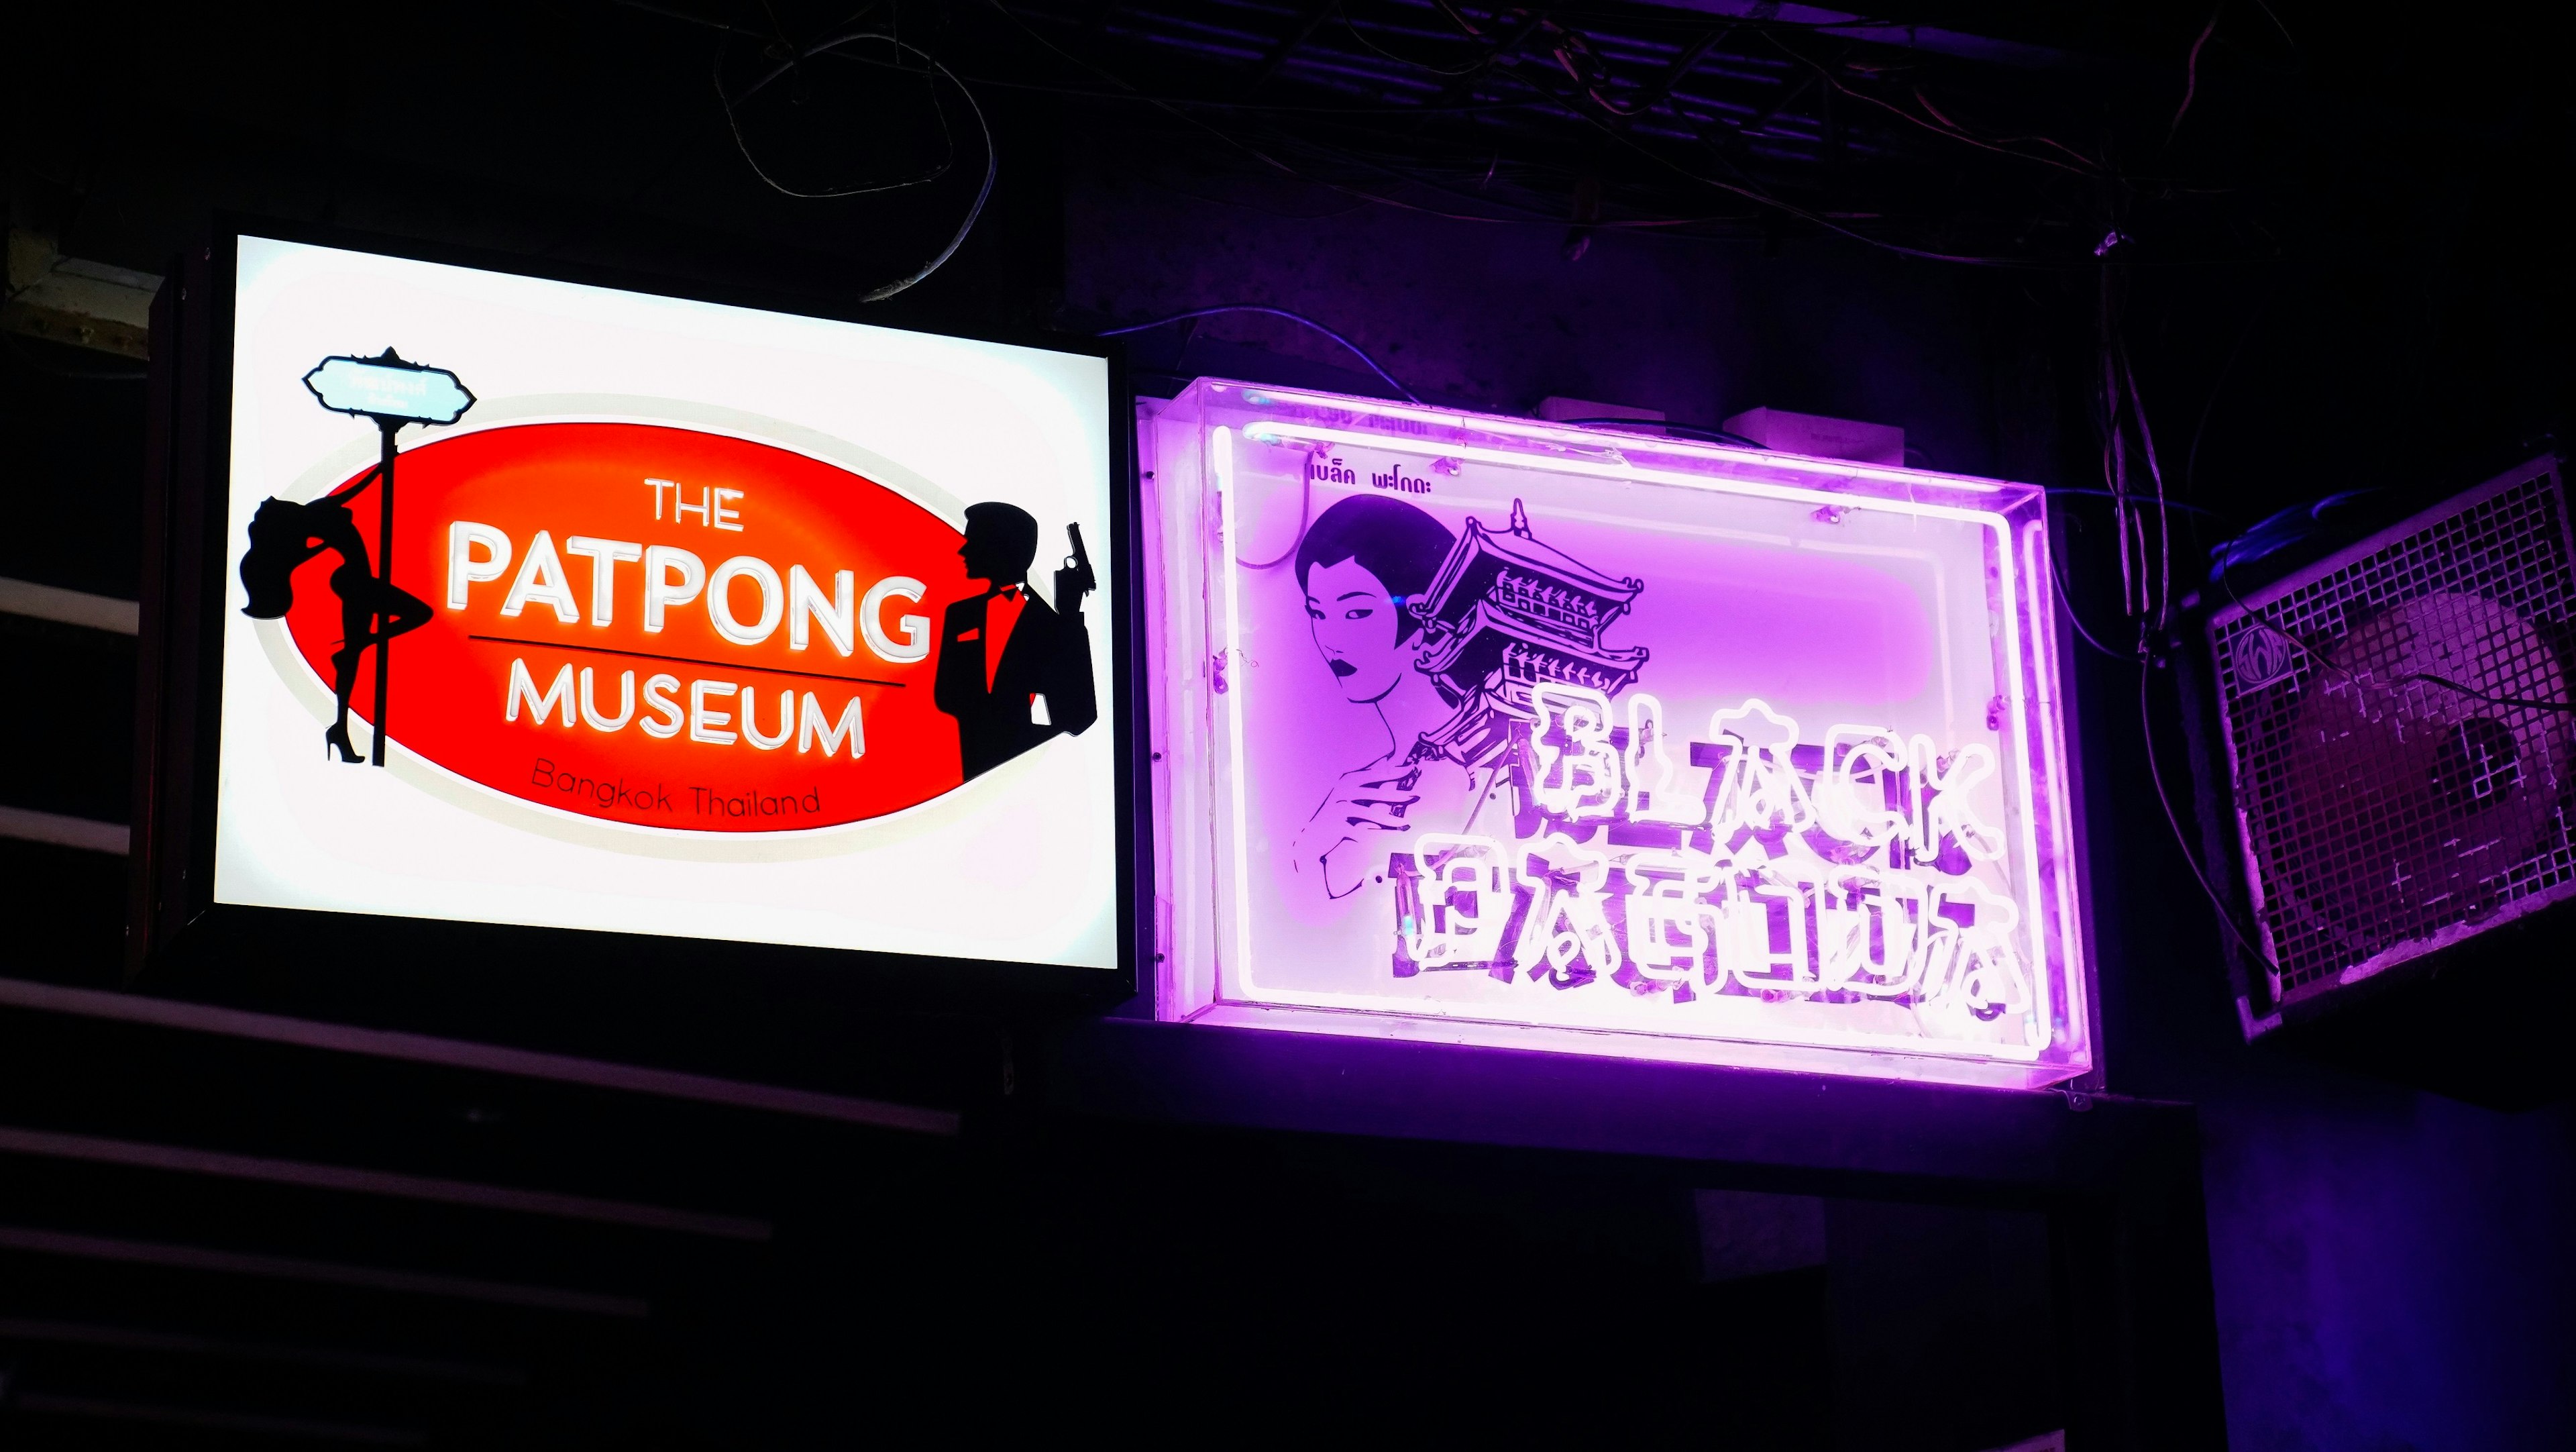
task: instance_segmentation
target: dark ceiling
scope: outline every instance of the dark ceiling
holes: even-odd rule
[[[925,136],[920,170],[956,157],[954,130],[921,126],[925,97],[957,109],[953,87],[887,87],[888,75],[939,61],[980,91],[1055,97],[1257,178],[1299,180],[1331,198],[1495,223],[1563,222],[1575,252],[1590,228],[1644,228],[1723,237],[1822,231],[1905,251],[2005,265],[2087,264],[2113,228],[2172,259],[2248,258],[2264,249],[2257,218],[2291,149],[2283,121],[2300,55],[2287,30],[2253,2],[2197,25],[2009,5],[1933,22],[1723,0],[1667,5],[1504,6],[1448,0],[989,0],[983,4],[866,6],[850,12],[633,5],[733,50],[733,90],[785,66],[793,81],[744,96],[735,120],[781,171],[849,185],[856,134],[884,139],[905,129],[881,109],[900,92]],[[901,178],[900,145],[877,145],[881,180]]]

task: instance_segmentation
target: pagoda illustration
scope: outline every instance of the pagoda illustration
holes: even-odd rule
[[[1491,764],[1509,747],[1512,727],[1536,722],[1531,691],[1542,683],[1568,683],[1615,695],[1634,681],[1649,655],[1644,647],[1604,647],[1600,637],[1643,590],[1644,581],[1604,574],[1533,538],[1522,501],[1514,500],[1506,532],[1494,532],[1472,517],[1423,597],[1407,607],[1422,623],[1425,646],[1415,666],[1432,676],[1460,707],[1450,720],[1423,735],[1413,755],[1445,757],[1472,769]]]

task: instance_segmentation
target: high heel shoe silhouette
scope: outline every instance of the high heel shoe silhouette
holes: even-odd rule
[[[326,731],[326,748],[336,748],[343,763],[359,763],[364,759],[352,746],[345,722],[337,723]]]

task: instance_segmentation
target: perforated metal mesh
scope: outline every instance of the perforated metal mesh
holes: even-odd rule
[[[2403,537],[2356,559],[2339,557],[2241,602],[2224,599],[2210,626],[2249,870],[2260,888],[2258,920],[2286,998],[2390,951],[2534,899],[2576,895],[2576,795],[2571,795],[2571,715],[2568,666],[2576,604],[2563,492],[2555,472],[2537,465],[2418,519]]]

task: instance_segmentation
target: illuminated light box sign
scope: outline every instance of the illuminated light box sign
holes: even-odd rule
[[[2042,492],[2026,486],[1202,380],[1143,420],[1156,775],[1159,1011],[1168,1019],[2009,1086],[2063,1082],[2092,1064]]]
[[[1121,779],[1115,660],[1125,562],[1106,355],[881,328],[241,234],[232,264],[228,439],[219,485],[221,647],[209,904],[591,930],[1082,969],[1119,970]]]

